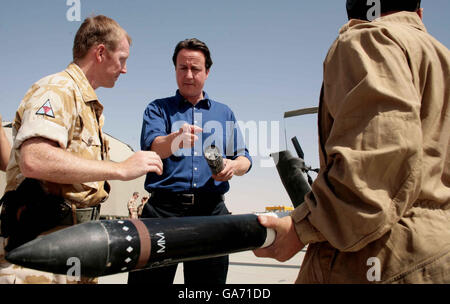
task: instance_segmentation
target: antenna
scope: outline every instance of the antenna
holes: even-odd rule
[[[296,136],[291,139],[291,140],[293,144],[299,158],[304,159],[304,153],[302,149]]]

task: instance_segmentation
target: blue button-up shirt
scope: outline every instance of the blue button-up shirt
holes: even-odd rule
[[[168,158],[163,160],[163,173],[160,177],[154,173],[148,173],[145,182],[145,189],[150,192],[157,190],[176,192],[201,193],[226,193],[229,189],[229,182],[220,182],[213,180],[211,171],[204,157],[204,149],[210,145],[214,145],[219,148],[224,158],[235,159],[239,156],[245,156],[253,163],[247,149],[240,129],[233,113],[229,107],[221,103],[211,100],[205,92],[204,98],[194,106],[182,97],[177,89],[176,96],[156,100],[150,103],[144,112],[141,136],[141,150],[149,150],[155,138],[159,136],[165,136],[178,131],[184,123],[201,127],[203,132],[197,134],[199,139],[192,148],[186,148],[180,149]]]

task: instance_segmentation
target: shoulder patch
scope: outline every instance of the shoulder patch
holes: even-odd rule
[[[54,118],[55,118],[53,110],[49,98],[36,113],[37,115],[41,115],[48,116]]]

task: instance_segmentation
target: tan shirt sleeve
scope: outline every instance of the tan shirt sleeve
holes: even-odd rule
[[[73,131],[74,120],[76,117],[76,105],[73,97],[62,89],[54,85],[45,85],[42,87],[38,88],[22,106],[24,107],[23,113],[22,122],[17,134],[14,144],[14,148],[18,149],[25,140],[35,137],[42,137],[57,142],[61,148],[67,148],[68,143],[69,133]]]
[[[417,198],[421,184],[422,148],[422,136],[420,116],[420,96],[414,85],[406,54],[402,47],[388,31],[374,28],[369,24],[341,35],[331,49],[324,64],[324,88],[321,104],[321,113],[319,117],[321,150],[321,170],[303,204],[293,212],[292,216],[300,239],[305,244],[326,241],[341,251],[357,251],[388,232]]]

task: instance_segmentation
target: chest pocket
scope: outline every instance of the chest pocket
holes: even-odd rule
[[[98,134],[93,134],[87,131],[88,130],[83,130],[82,135],[81,133],[81,138],[84,143],[87,147],[100,147],[101,145],[101,143]]]
[[[86,131],[85,127],[81,134],[81,139],[82,143],[81,148],[79,152],[82,156],[82,157],[94,160],[100,160],[102,159],[101,152],[101,142],[99,138],[98,134],[92,133],[87,130]]]
[[[98,132],[96,131],[98,127],[95,121],[95,115],[90,107],[86,107],[80,111],[80,124],[81,140],[85,145],[87,147],[100,147],[101,143]]]

